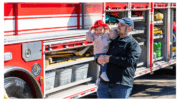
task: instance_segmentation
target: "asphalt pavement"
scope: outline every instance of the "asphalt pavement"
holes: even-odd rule
[[[153,75],[147,74],[142,76],[135,79],[133,89],[129,98],[130,99],[176,99],[176,75],[175,71],[170,68],[172,67],[168,67],[155,71]],[[96,93],[93,93],[93,94],[83,97],[83,99],[97,99],[97,97]]]

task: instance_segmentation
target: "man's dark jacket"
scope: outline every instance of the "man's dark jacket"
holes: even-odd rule
[[[110,44],[110,46],[108,52],[105,54],[110,55],[111,55],[109,61],[108,65],[107,63],[107,68],[106,72],[108,77],[110,81],[108,82],[106,82],[101,79],[101,81],[99,82],[108,83],[117,84],[126,86],[131,87],[133,87],[134,76],[136,69],[137,66],[137,62],[139,58],[141,53],[141,49],[137,41],[135,40],[131,34],[127,36],[119,39],[119,36],[116,37]],[[97,62],[97,59],[96,60]]]

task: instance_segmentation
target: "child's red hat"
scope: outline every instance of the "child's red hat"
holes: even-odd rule
[[[107,27],[109,25],[105,24],[102,20],[98,20],[93,24],[95,25],[91,27],[92,29],[97,27],[104,26],[102,27]]]

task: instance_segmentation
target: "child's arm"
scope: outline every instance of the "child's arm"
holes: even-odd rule
[[[92,31],[91,27],[88,32],[86,34],[86,41],[90,41],[90,42],[94,41],[93,33],[91,33],[91,29]]]
[[[109,34],[108,32],[110,39],[112,39],[118,35],[116,34],[115,30],[111,29],[108,25],[107,29],[109,29]]]

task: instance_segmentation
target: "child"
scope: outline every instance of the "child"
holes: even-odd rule
[[[108,50],[110,41],[110,39],[114,39],[112,38],[116,37],[116,35],[113,29],[112,31],[107,24],[103,24],[105,23],[101,20],[97,20],[94,24],[94,26],[93,26],[88,30],[90,31],[86,33],[86,40],[89,41],[93,41],[94,47],[94,53],[96,57],[99,57],[101,55],[105,55]],[[100,74],[100,77],[105,81],[109,81],[108,76],[107,78],[106,70],[107,64],[103,65],[105,66],[101,66],[102,74]],[[105,33],[105,28],[106,26],[109,30],[109,33]],[[99,83],[100,79],[99,77],[98,80],[97,79],[96,84]],[[91,33],[91,32],[93,28],[95,32],[93,33]]]

